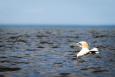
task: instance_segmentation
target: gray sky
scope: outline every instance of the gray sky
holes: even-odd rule
[[[115,0],[0,0],[0,24],[72,24],[89,25],[97,25],[110,24],[114,24],[115,26]]]

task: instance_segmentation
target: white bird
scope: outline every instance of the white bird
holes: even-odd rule
[[[91,53],[99,53],[98,50],[98,48],[95,48],[89,49],[89,44],[85,41],[81,41],[75,44],[80,47],[81,47],[80,53],[79,51],[77,54],[77,58],[86,54]]]

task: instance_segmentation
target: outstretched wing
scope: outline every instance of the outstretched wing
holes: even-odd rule
[[[98,48],[94,48],[90,50],[90,53],[99,53],[99,52]]]

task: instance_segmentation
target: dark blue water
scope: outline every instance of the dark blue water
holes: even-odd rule
[[[0,26],[0,77],[114,77],[115,75],[114,70],[115,72],[115,27],[113,26],[57,26],[36,26],[38,25],[30,26],[32,25],[27,26],[17,25],[19,26],[11,25],[5,25]],[[72,47],[71,49],[70,44],[84,40],[88,42],[89,42],[90,46],[91,47],[95,47],[99,48],[99,54],[89,54],[84,56],[78,60],[76,60],[76,54],[79,51],[75,51]]]

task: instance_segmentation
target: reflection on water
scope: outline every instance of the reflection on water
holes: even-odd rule
[[[114,77],[115,63],[115,43],[114,45],[115,39],[115,29],[102,29],[104,28],[98,29],[93,28],[85,29],[83,30],[79,28],[73,29],[46,29],[26,28],[19,28],[21,29],[15,28],[1,28],[0,31],[0,77],[100,77]],[[93,47],[98,47],[100,52],[100,54],[91,55],[91,54],[86,55],[77,61],[76,58],[76,51],[70,47],[70,44],[75,42],[82,41],[80,40],[85,40],[91,43]]]

